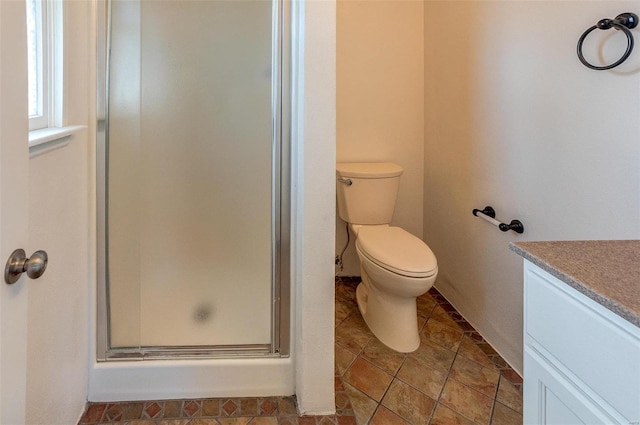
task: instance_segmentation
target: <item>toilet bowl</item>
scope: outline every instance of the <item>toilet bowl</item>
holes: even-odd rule
[[[367,325],[378,339],[386,345],[399,352],[413,352],[419,347],[420,341],[417,323],[416,298],[425,293],[433,286],[437,273],[437,263],[435,257],[427,245],[418,238],[398,227],[384,226],[359,226],[356,238],[356,250],[360,260],[362,282],[357,287],[356,296],[359,309]]]
[[[417,325],[417,315],[416,298],[429,290],[435,281],[438,269],[435,255],[423,241],[400,227],[390,226],[392,220],[402,167],[393,163],[338,163],[336,168],[337,200],[339,216],[345,221],[356,236],[356,250],[359,258],[362,281],[358,286],[356,292],[358,307],[367,325],[379,340],[394,350],[401,352],[410,352],[419,348],[420,340]]]

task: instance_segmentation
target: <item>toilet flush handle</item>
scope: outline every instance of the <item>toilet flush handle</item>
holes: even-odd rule
[[[351,179],[339,178],[338,177],[338,181],[345,184],[349,186],[353,184]]]

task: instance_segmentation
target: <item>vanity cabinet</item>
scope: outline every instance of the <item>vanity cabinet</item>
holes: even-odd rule
[[[619,316],[525,259],[524,274],[524,423],[564,425],[579,424],[628,424],[640,425],[640,328]]]

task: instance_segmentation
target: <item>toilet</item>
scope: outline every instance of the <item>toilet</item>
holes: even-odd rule
[[[399,227],[390,226],[403,167],[393,163],[338,163],[336,167],[337,181],[337,200],[339,217],[346,222],[356,238],[356,249],[361,265],[361,283],[357,286],[356,295],[358,307],[366,323],[375,336],[387,346],[399,352],[413,352],[420,346],[420,339],[417,324],[416,298],[429,290],[435,282],[438,269],[435,256],[429,247],[419,238]]]

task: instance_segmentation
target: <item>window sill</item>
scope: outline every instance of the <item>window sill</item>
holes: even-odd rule
[[[76,126],[54,127],[31,131],[29,133],[29,150],[30,156],[38,155],[67,145],[74,133],[86,128],[86,126]]]

